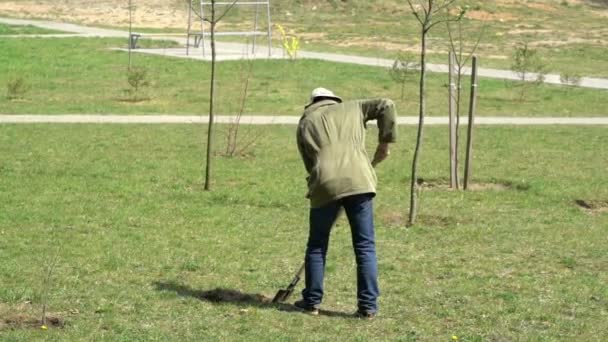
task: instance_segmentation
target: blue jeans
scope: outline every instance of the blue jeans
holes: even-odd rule
[[[360,194],[346,197],[328,204],[322,207],[310,209],[310,229],[305,258],[305,288],[302,292],[303,299],[309,306],[321,304],[323,295],[323,286],[326,257],[331,229],[337,217],[340,208],[343,207],[348,218],[351,229],[352,241],[356,258],[357,268],[357,287],[358,309],[364,312],[375,313],[377,309],[377,299],[379,295],[377,263],[373,217],[373,194]]]

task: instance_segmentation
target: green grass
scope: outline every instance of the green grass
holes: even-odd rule
[[[218,288],[271,296],[288,282],[302,259],[307,231],[304,171],[296,151],[293,126],[245,127],[262,134],[251,156],[240,158],[215,157],[214,191],[201,191],[204,126],[178,125],[0,125],[0,252],[0,318],[39,313],[44,265],[57,254],[58,262],[50,289],[49,312],[66,320],[64,329],[20,329],[0,331],[2,341],[41,340],[335,340],[338,335],[355,340],[448,341],[454,334],[462,341],[499,340],[599,340],[608,333],[607,213],[588,214],[573,205],[575,199],[608,200],[605,127],[479,127],[476,132],[474,181],[512,184],[511,190],[464,192],[431,189],[422,191],[419,225],[405,230],[402,225],[407,209],[409,166],[415,133],[412,127],[400,128],[400,140],[389,159],[378,167],[379,193],[376,199],[376,220],[382,295],[380,301],[381,314],[375,322],[362,322],[341,316],[355,310],[355,267],[345,222],[341,220],[331,238],[324,307],[337,315],[312,317],[256,302],[212,302],[198,297],[204,292]],[[421,176],[430,181],[444,181],[448,174],[445,128],[428,128]],[[372,129],[367,140],[371,151],[375,133]],[[222,126],[216,147],[222,150]]]
[[[486,67],[509,69],[512,64],[512,55],[518,43],[526,41],[538,49],[550,72],[559,74],[566,73],[584,76],[608,77],[608,60],[601,54],[607,47],[605,20],[606,2],[592,0],[579,2],[550,0],[522,1],[489,1],[463,0],[458,3],[470,5],[470,11],[464,21],[467,42],[472,43],[481,27],[485,26],[484,37],[477,52]],[[419,51],[419,27],[407,4],[396,0],[355,0],[343,1],[307,0],[303,1],[278,1],[271,3],[272,22],[281,24],[290,32],[301,38],[303,49],[315,51],[349,53],[375,57],[393,58],[399,50]],[[223,20],[221,30],[247,30],[252,27],[254,14],[251,8],[235,7]],[[431,33],[429,59],[435,63],[445,63],[448,43],[445,25],[438,25]],[[185,20],[182,26],[162,28],[134,27],[135,32],[156,32],[185,33],[187,24],[183,1],[171,1],[160,7],[165,10],[178,11]],[[134,14],[138,18],[144,17],[157,10],[156,5],[139,4]],[[79,18],[60,11],[55,14],[62,21],[78,22]],[[278,31],[274,30],[275,43],[278,43]],[[265,25],[265,15],[261,15],[261,25]],[[118,28],[127,30],[123,23]],[[73,1],[76,7],[79,1]],[[115,1],[115,6],[122,6]],[[563,24],[567,17],[567,25]]]
[[[26,81],[29,90],[21,101],[11,101],[0,95],[0,112],[7,114],[68,114],[72,113],[157,114],[206,114],[208,110],[209,63],[183,59],[133,54],[133,65],[147,68],[150,85],[143,91],[150,100],[134,103],[128,101],[125,91],[128,87],[126,77],[127,53],[109,49],[124,46],[125,41],[118,39],[94,39],[67,38],[54,40],[31,39],[19,41],[11,39],[0,40],[0,50],[7,52],[0,56],[0,85],[6,85],[9,80],[20,77]],[[283,61],[256,61],[253,66],[253,75],[250,81],[249,96],[245,110],[245,114],[299,115],[312,88],[324,86],[332,89],[346,98],[357,98],[381,96],[395,98],[401,115],[415,115],[417,111],[417,81],[415,76],[406,84],[406,98],[400,99],[400,86],[391,80],[386,69],[302,59],[295,62]],[[606,116],[604,101],[607,91],[545,85],[529,90],[524,102],[519,101],[519,88],[516,83],[492,79],[481,79],[478,115],[527,116]],[[219,64],[218,97],[218,113],[229,114],[238,111],[237,101],[240,91],[243,62],[223,62]],[[429,115],[444,115],[447,109],[445,85],[447,81],[446,74],[429,74]],[[143,40],[143,46],[160,46],[173,47],[171,43]],[[464,100],[468,99],[465,89]]]
[[[37,27],[30,25],[23,26],[19,25],[9,25],[0,23],[0,35],[19,35],[24,34],[22,35],[37,34],[51,34],[66,33],[59,31],[46,29]]]
[[[605,28],[605,18],[601,14],[606,5],[594,7],[587,5],[563,5],[558,1],[536,1],[531,4],[524,2],[506,2],[458,1],[470,5],[470,9],[482,18],[484,13],[492,16],[493,20],[476,20],[466,16],[463,22],[466,43],[472,44],[483,26],[484,34],[477,52],[486,67],[509,69],[512,63],[512,55],[517,44],[526,40],[538,50],[551,73],[574,73],[584,76],[608,77],[608,61],[600,54],[608,45]],[[392,0],[370,1],[354,0],[346,2],[334,1],[308,1],[295,4],[289,2],[273,3],[272,21],[281,24],[294,34],[302,38],[302,49],[329,52],[351,53],[374,57],[394,58],[399,50],[419,51],[419,27],[406,2]],[[447,59],[448,37],[445,25],[438,25],[431,33],[428,49],[442,53],[430,53],[431,62],[445,64]],[[240,23],[252,16],[245,11],[232,13],[226,17],[226,22]],[[563,18],[568,18],[568,25],[563,25]],[[533,6],[545,4],[545,8]],[[572,49],[581,53],[571,53]]]

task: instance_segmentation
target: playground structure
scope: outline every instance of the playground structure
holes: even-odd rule
[[[256,54],[256,36],[267,36],[268,52],[270,58],[272,47],[271,48],[272,29],[270,10],[270,0],[254,0],[219,1],[213,2],[210,0],[189,0],[187,33],[186,42],[186,55],[189,55],[190,47],[200,48],[204,58],[206,51],[206,38],[211,35],[210,28],[205,16],[209,8],[214,5],[218,8],[228,9],[230,7],[238,7],[253,8],[254,12],[253,25],[252,30],[248,31],[218,31],[214,32],[214,36],[243,36],[251,38],[251,53]],[[266,13],[266,30],[260,30],[260,13],[264,9]],[[193,27],[198,24],[198,29]],[[194,9],[197,4],[198,9]]]

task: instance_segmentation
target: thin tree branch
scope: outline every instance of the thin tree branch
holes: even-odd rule
[[[448,33],[449,43],[450,50],[453,52],[457,51],[456,50],[454,39],[452,34],[452,30],[448,21],[446,24]],[[455,53],[454,54],[455,56]]]
[[[447,0],[441,5],[436,8],[432,13],[438,13],[445,9],[454,3],[457,0]],[[428,1],[431,2],[433,1]]]
[[[423,22],[418,12],[414,7],[411,1],[409,0],[407,0],[408,4],[410,7],[414,15],[421,25],[423,25]]]
[[[485,33],[485,31],[488,25],[485,22],[482,27],[476,42],[468,55],[465,59],[463,63],[464,64],[466,64],[470,58],[474,55]]]
[[[446,19],[440,20],[433,22],[427,26],[427,31],[431,29],[435,26],[439,24],[450,22],[456,22],[460,20],[459,18],[456,18],[452,19]]]
[[[194,14],[197,18],[210,24],[212,23],[211,20],[205,17],[203,17],[201,13],[197,12],[197,11],[193,6],[191,9]]]

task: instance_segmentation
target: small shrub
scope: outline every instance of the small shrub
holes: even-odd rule
[[[7,83],[7,89],[6,98],[9,100],[23,99],[25,94],[27,91],[27,86],[25,81],[23,77],[17,77],[10,79]]]
[[[299,39],[295,36],[288,36],[282,25],[276,24],[278,30],[281,35],[281,39],[283,48],[286,54],[289,56],[290,60],[295,60],[297,57],[297,53],[300,47],[299,44]]]
[[[580,84],[581,79],[580,75],[573,73],[563,73],[561,74],[560,75],[560,81],[562,84],[569,85],[573,85],[575,86]]]
[[[546,65],[536,50],[529,47],[528,43],[521,43],[516,49],[513,54],[512,60],[513,58],[511,69],[516,72],[521,82],[520,87],[521,85],[520,101],[524,100],[526,90],[530,86],[540,85],[544,82],[546,71]],[[537,74],[534,80],[529,79],[529,74]]]
[[[132,67],[127,73],[127,81],[130,87],[126,91],[132,101],[136,102],[137,101],[145,99],[139,96],[143,88],[149,85],[149,81],[147,79],[147,70],[142,67]]]
[[[393,81],[401,85],[401,100],[405,100],[405,87],[406,83],[412,79],[420,64],[413,63],[414,57],[408,54],[404,53],[400,53],[396,58],[393,63],[391,67],[388,71],[390,76]]]

